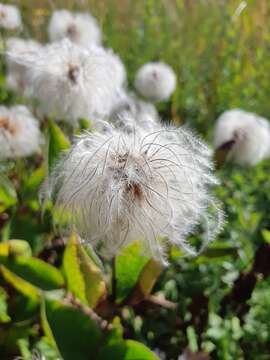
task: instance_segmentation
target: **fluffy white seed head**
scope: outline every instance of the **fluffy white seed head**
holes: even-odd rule
[[[32,115],[29,110],[24,106],[20,105],[9,108],[0,105],[0,149],[1,147],[0,156],[0,160],[11,158],[22,157],[30,155],[38,151],[42,140],[38,122]]]
[[[158,113],[154,105],[150,103],[141,100],[132,94],[127,94],[123,93],[118,102],[114,108],[110,116],[110,120],[116,128],[128,130],[133,131],[134,126],[138,126],[145,130],[150,131],[154,131],[160,126],[160,122]]]
[[[48,183],[48,195],[55,199],[55,207],[60,209],[61,213],[71,215],[70,221],[82,238],[88,241],[104,255],[111,256],[136,239],[141,239],[147,252],[160,261],[166,264],[166,249],[168,244],[175,244],[191,254],[195,254],[195,250],[187,244],[186,238],[202,221],[208,228],[208,238],[212,238],[218,227],[216,220],[209,215],[208,211],[213,202],[209,192],[209,186],[217,183],[211,174],[212,165],[209,159],[209,152],[205,145],[185,129],[161,128],[154,132],[146,132],[138,127],[131,133],[127,133],[111,128],[109,132],[97,133],[87,133],[81,136],[56,168]]]
[[[237,163],[243,165],[249,165],[251,166],[270,156],[270,129],[269,122],[265,119],[254,114],[239,109],[235,109],[224,112],[218,119],[215,127],[214,136],[214,145],[216,149],[227,145],[225,144],[230,144],[231,148],[229,151],[228,158]]]
[[[7,5],[0,3],[0,28],[9,29],[7,30],[12,30],[20,28],[22,26],[21,17],[19,9],[15,6],[11,5]]]
[[[62,119],[70,122],[71,124],[76,125],[79,118],[94,118],[97,116],[105,116],[109,114],[117,98],[120,86],[119,80],[115,75],[114,67],[111,60],[111,55],[108,56],[107,51],[101,47],[93,46],[87,49],[77,46],[66,39],[58,43],[54,43],[44,46],[42,50],[37,52],[34,57],[31,52],[30,56],[25,55],[18,58],[12,54],[9,54],[12,60],[17,61],[27,67],[27,79],[28,85],[31,90],[30,96],[38,100],[40,107],[44,114],[57,119]]]
[[[126,70],[124,65],[121,59],[118,55],[114,53],[112,49],[108,49],[104,50],[106,51],[108,59],[108,62],[110,62],[112,69],[112,70],[114,73],[114,81],[120,85],[118,86],[124,87],[126,86],[127,80]]]
[[[73,13],[67,10],[57,10],[53,12],[50,20],[48,28],[48,32],[50,41],[58,41],[67,38],[71,41],[81,46],[87,47],[92,44],[101,45],[101,31],[95,18],[88,13]]]
[[[6,55],[7,72],[7,76],[6,80],[8,88],[19,93],[23,95],[27,95],[27,88],[26,69],[24,65],[16,60],[14,62],[14,56],[17,60],[26,55],[28,56],[31,52],[35,54],[42,49],[42,45],[39,43],[31,39],[27,40],[13,37],[6,40],[6,48],[7,54],[12,53],[13,55],[13,59]]]
[[[160,62],[151,62],[143,65],[138,71],[135,78],[135,87],[139,94],[149,100],[154,101],[161,101],[169,99],[176,87],[176,76],[172,68],[168,65],[164,63]]]

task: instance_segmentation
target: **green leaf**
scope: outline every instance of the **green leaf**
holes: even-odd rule
[[[1,261],[1,257],[14,256],[15,256],[21,255],[27,257],[31,257],[32,253],[31,247],[27,241],[17,239],[13,239],[5,242],[0,243],[0,263]]]
[[[28,192],[32,192],[39,188],[39,187],[44,179],[45,175],[45,168],[42,164],[42,166],[35,170],[27,179],[24,186],[25,186],[25,188],[24,190]]]
[[[131,340],[126,340],[115,344],[111,344],[103,347],[98,356],[96,360],[159,360],[159,358],[149,349],[144,345],[138,342]]]
[[[92,319],[78,309],[68,305],[66,305],[58,301],[45,299],[42,317],[43,330],[48,337],[53,337],[59,351],[65,360],[88,360],[96,353],[98,344],[99,344],[102,336],[101,331]]]
[[[195,259],[196,263],[200,263],[209,262],[209,258],[214,259],[225,258],[223,257],[231,256],[236,257],[238,253],[238,249],[237,247],[225,244],[215,243],[217,244],[213,245],[204,251],[199,257]]]
[[[7,311],[7,295],[5,291],[1,286],[0,289],[0,323],[5,323],[10,321],[10,318]]]
[[[39,259],[35,258],[31,258],[20,256],[13,258],[8,258],[0,260],[8,270],[18,276],[32,285],[40,289],[48,291],[49,290],[53,290],[64,286],[64,279],[60,271],[54,267]]]
[[[64,254],[63,265],[67,281],[68,289],[80,299],[84,303],[93,308],[96,306],[101,297],[105,294],[106,288],[105,282],[101,270],[91,258],[79,242],[76,235],[72,235],[69,241]]]
[[[17,203],[17,196],[16,191],[11,181],[5,176],[0,176],[0,213],[3,212],[9,208]]]
[[[162,264],[152,259],[150,259],[146,264],[141,272],[137,283],[132,293],[132,295],[129,302],[131,304],[136,304],[140,302],[150,294],[155,284],[163,269],[163,268]]]
[[[261,232],[264,240],[265,240],[266,243],[270,244],[270,231],[266,229],[263,229]]]
[[[189,326],[187,328],[187,337],[189,345],[189,349],[190,348],[192,352],[197,352],[198,350],[198,344],[197,339],[196,332],[194,328],[195,327]]]
[[[4,266],[0,264],[0,269],[5,280],[9,283],[18,291],[27,297],[31,298],[34,302],[38,302],[39,298],[39,290],[35,287],[10,271]]]
[[[138,241],[136,241],[124,249],[122,251],[120,255],[116,256],[115,263],[116,290],[116,299],[117,303],[122,302],[131,292],[137,283],[139,279],[141,273],[144,267],[147,263],[149,261],[149,257],[144,256],[142,250],[141,243]]]
[[[49,171],[51,171],[53,167],[54,167],[60,156],[62,152],[70,147],[70,143],[69,141],[59,127],[53,121],[49,121],[49,135],[48,156],[48,163]]]

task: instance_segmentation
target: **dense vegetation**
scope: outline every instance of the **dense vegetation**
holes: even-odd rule
[[[52,224],[51,209],[49,204],[43,214],[38,199],[38,191],[44,179],[48,161],[54,161],[60,150],[68,146],[66,129],[61,131],[53,122],[43,123],[43,131],[49,144],[49,156],[41,155],[0,164],[0,227],[1,231],[0,256],[0,359],[11,359],[19,355],[29,358],[34,348],[48,359],[58,359],[57,346],[64,360],[94,359],[97,347],[101,348],[98,359],[155,359],[154,355],[142,346],[122,339],[132,339],[165,353],[167,359],[175,359],[187,349],[194,354],[192,359],[270,359],[270,228],[269,205],[270,201],[269,160],[253,168],[247,168],[225,163],[216,171],[221,183],[215,193],[223,204],[227,219],[222,233],[201,255],[193,259],[185,256],[178,250],[172,249],[169,267],[161,271],[160,267],[147,257],[142,257],[137,243],[116,258],[113,264],[105,262],[101,271],[93,254],[79,246],[75,234],[68,242]],[[147,0],[143,1],[113,0],[97,1],[47,0],[25,1],[13,1],[20,7],[28,30],[20,36],[33,37],[41,41],[46,41],[44,30],[53,7],[89,10],[96,16],[103,28],[105,44],[120,55],[127,68],[130,85],[138,67],[149,60],[163,60],[172,66],[177,74],[178,86],[170,102],[159,104],[159,111],[164,121],[172,121],[178,124],[184,123],[193,128],[211,144],[214,121],[218,115],[227,109],[239,107],[266,117],[270,114],[270,84],[268,77],[270,70],[270,25],[269,21],[270,3],[266,0],[241,2],[237,0]],[[24,101],[5,88],[5,63],[1,60],[0,103],[8,105]],[[246,3],[246,7],[239,11],[239,3]],[[105,297],[105,281],[110,284]],[[20,238],[26,242],[8,241]],[[191,240],[197,243],[199,236]]]

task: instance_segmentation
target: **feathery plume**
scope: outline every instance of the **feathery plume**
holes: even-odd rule
[[[229,143],[228,159],[233,161],[241,165],[248,165],[250,166],[255,165],[264,159],[270,156],[270,128],[268,120],[251,113],[238,109],[234,109],[224,112],[217,120],[214,132],[214,145],[216,149],[224,147]]]
[[[133,132],[127,133],[111,127],[110,132],[96,133],[86,133],[79,137],[71,149],[57,166],[47,184],[45,195],[55,199],[55,208],[68,215],[72,224],[82,238],[106,256],[111,256],[136,239],[141,239],[147,252],[160,262],[167,263],[166,250],[168,244],[177,245],[194,256],[196,252],[186,241],[187,235],[194,231],[197,225],[203,223],[207,227],[208,239],[215,235],[221,224],[221,212],[217,210],[215,216],[210,215],[208,207],[217,207],[209,193],[209,186],[216,184],[216,179],[211,174],[212,166],[207,147],[186,129],[162,128],[154,132],[146,132],[140,128],[134,128]]]
[[[8,5],[0,3],[0,28],[9,29],[7,30],[12,30],[20,28],[22,25],[20,12],[18,8],[16,6],[12,5]]]
[[[140,95],[152,101],[159,101],[168,100],[174,91],[176,87],[176,75],[173,70],[170,66],[164,63],[160,62],[145,63],[138,71],[136,75],[134,84],[136,89]]]
[[[160,125],[159,115],[154,105],[141,100],[132,94],[127,94],[123,93],[118,102],[114,108],[110,116],[110,121],[116,128],[121,129],[125,129],[125,131],[133,131],[134,126],[138,126],[144,129],[149,131],[157,129]]]
[[[38,122],[32,115],[26,106],[19,105],[9,108],[0,105],[0,149],[1,147],[0,156],[0,160],[4,160],[10,158],[22,157],[30,155],[38,151],[42,140],[41,134],[39,130]]]
[[[93,45],[87,49],[78,46],[65,39],[58,43],[53,43],[45,46],[33,56],[33,52],[29,56],[25,54],[18,59],[17,56],[11,53],[8,54],[11,59],[20,63],[27,67],[27,81],[30,90],[31,88],[30,96],[38,100],[41,109],[45,115],[65,120],[76,126],[79,118],[93,118],[101,116],[105,116],[109,114],[117,98],[120,87],[119,79],[115,74],[115,68],[110,56],[105,49]]]
[[[63,9],[54,11],[51,17],[48,28],[48,32],[50,41],[59,41],[65,38],[67,38],[71,41],[81,46],[87,47],[93,44],[100,45],[101,43],[101,31],[96,20],[93,16],[88,13],[73,13],[67,10]]]
[[[22,95],[27,95],[27,88],[26,69],[24,65],[14,60],[7,55],[12,53],[14,58],[18,59],[26,54],[27,55],[32,52],[34,54],[38,52],[42,49],[42,45],[39,43],[31,39],[27,40],[13,37],[6,40],[6,50],[7,78],[6,80],[8,88]]]

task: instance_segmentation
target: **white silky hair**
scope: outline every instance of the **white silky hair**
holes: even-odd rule
[[[39,124],[28,109],[28,108],[22,105],[17,105],[9,108],[0,105],[0,149],[1,147],[0,156],[0,160],[28,156],[38,151],[42,142],[42,136],[39,129]]]
[[[45,46],[35,54],[31,53],[25,54],[19,58],[15,54],[9,53],[8,55],[13,60],[23,64],[27,69],[27,78],[29,89],[31,89],[29,96],[38,100],[40,108],[45,115],[62,120],[68,121],[71,125],[76,126],[79,118],[92,118],[108,115],[114,105],[121,87],[119,77],[115,76],[115,65],[105,49],[94,45],[86,49],[71,43],[67,38],[58,43],[53,43]]]
[[[145,98],[151,101],[161,101],[168,100],[174,91],[176,87],[176,75],[172,68],[168,65],[162,62],[151,62],[145,64],[139,68],[138,72],[136,73],[134,85],[138,93]]]
[[[110,122],[118,129],[125,129],[125,131],[133,131],[134,126],[137,126],[149,131],[157,129],[160,125],[159,115],[157,110],[153,104],[142,100],[138,98],[134,94],[130,93],[122,92],[121,96],[119,96],[119,99],[112,111],[109,118]]]
[[[214,145],[216,149],[230,141],[234,142],[228,154],[228,159],[233,161],[241,165],[246,165],[250,166],[255,165],[264,159],[270,157],[270,126],[268,120],[253,113],[247,112],[240,109],[233,109],[224,112],[217,120],[214,131]]]
[[[111,49],[106,49],[106,53],[109,61],[112,67],[112,69],[114,72],[114,81],[119,84],[119,86],[123,87],[123,88],[127,86],[127,77],[125,65],[123,63],[119,55],[118,55]]]
[[[44,195],[55,200],[55,208],[70,216],[70,222],[79,235],[105,256],[112,256],[135,239],[141,239],[146,252],[162,263],[167,264],[166,249],[169,244],[178,246],[194,256],[197,252],[187,243],[186,238],[199,224],[203,223],[207,232],[206,242],[215,236],[222,223],[222,214],[209,192],[209,187],[218,183],[212,173],[212,165],[207,147],[197,138],[186,129],[160,128],[153,132],[147,132],[141,128],[135,126],[132,133],[120,131],[107,124],[108,131],[82,134],[71,149],[56,167],[48,181]],[[215,215],[210,215],[209,208],[215,208]]]
[[[8,5],[0,3],[0,28],[11,30],[17,29],[22,27],[21,15],[19,10],[16,6],[12,5]]]
[[[70,11],[63,9],[61,10],[55,10],[52,15],[49,22],[48,29],[48,33],[50,41],[55,42],[67,38],[78,45],[86,47],[93,44],[96,45],[100,45],[102,41],[102,34],[100,28],[96,19],[89,13],[70,12]]]
[[[8,88],[22,95],[27,96],[27,91],[28,93],[27,87],[26,70],[25,66],[16,60],[22,57],[26,54],[27,55],[32,52],[34,54],[38,52],[42,49],[42,45],[36,41],[31,39],[24,39],[15,37],[7,38],[6,45],[6,54],[13,53],[13,58],[16,57],[15,61],[7,55],[6,56],[7,72],[7,76],[6,81]]]

